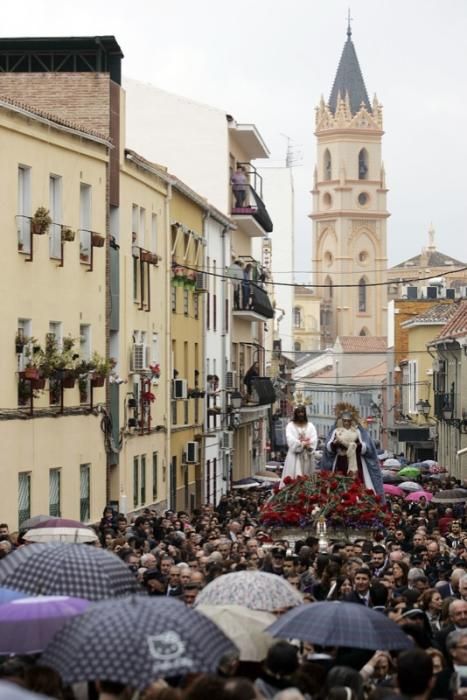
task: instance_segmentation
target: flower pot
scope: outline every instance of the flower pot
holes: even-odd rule
[[[99,387],[103,387],[105,383],[105,377],[103,376],[95,376],[91,378],[91,386],[94,388]]]
[[[45,389],[46,379],[42,377],[39,378],[32,381],[32,388],[35,390],[41,390]]]
[[[76,380],[76,377],[68,375],[65,375],[62,380],[62,384],[64,388],[74,388]]]
[[[43,224],[39,222],[32,221],[31,224],[31,232],[34,234],[38,235],[42,235],[46,233],[47,231],[47,227]]]
[[[91,233],[91,243],[93,247],[103,247],[105,242],[105,238],[99,234],[95,233]]]
[[[141,261],[149,263],[152,263],[153,259],[153,254],[147,251],[141,251],[140,257]]]
[[[26,379],[35,380],[39,378],[39,371],[37,368],[33,367],[26,367],[24,371],[24,378]]]

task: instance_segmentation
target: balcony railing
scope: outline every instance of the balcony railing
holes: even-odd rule
[[[238,216],[252,216],[266,233],[271,233],[273,229],[273,225],[262,199],[250,184],[232,185],[232,191],[234,198],[231,215]]]
[[[274,311],[266,291],[258,285],[249,280],[243,280],[238,283],[234,292],[234,311],[241,312],[252,312],[268,319],[274,317]]]
[[[457,396],[453,393],[435,392],[434,397],[434,414],[437,419],[441,420],[445,419],[445,411],[450,411],[452,412],[450,417],[456,418]]]

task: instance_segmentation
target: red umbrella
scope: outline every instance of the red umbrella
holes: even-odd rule
[[[406,496],[405,500],[408,501],[418,501],[421,497],[425,497],[426,500],[430,502],[434,495],[430,492],[425,491],[421,490],[422,491],[418,491],[410,493]]]
[[[396,496],[403,496],[404,492],[399,487],[392,484],[384,483],[383,488],[385,493],[389,495]]]

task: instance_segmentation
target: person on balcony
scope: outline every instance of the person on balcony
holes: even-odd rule
[[[245,205],[245,203],[248,181],[244,166],[238,165],[237,164],[237,168],[233,174],[231,178],[232,189],[235,199],[235,208],[243,208]]]
[[[313,475],[314,469],[314,462],[313,453],[316,448],[318,440],[317,432],[314,425],[308,419],[305,405],[298,405],[294,411],[293,417],[286,427],[286,437],[288,448],[288,452],[285,460],[280,487],[284,487],[284,479],[287,477],[295,478],[299,476],[309,476]]]
[[[259,376],[259,365],[258,361],[255,361],[245,374],[243,379],[243,383],[246,388],[246,397],[247,401],[252,401],[252,395],[253,385],[255,378]]]

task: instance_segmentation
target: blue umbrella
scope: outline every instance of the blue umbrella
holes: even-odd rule
[[[159,678],[190,674],[215,672],[224,654],[238,651],[235,646],[211,620],[172,597],[153,597],[131,596],[117,601],[103,601],[93,605],[83,614],[69,621],[57,634],[41,658],[41,664],[54,668],[60,675],[65,685],[84,681],[103,680],[118,682],[135,689],[144,689],[153,681]]]
[[[43,596],[35,598],[30,597],[13,601],[0,607],[0,655],[21,654],[31,654],[43,651],[56,633],[71,617],[81,614],[90,605],[89,601],[76,598],[57,596]]]
[[[290,639],[294,638],[329,647],[349,647],[373,650],[399,650],[413,647],[412,641],[405,635],[397,624],[381,613],[358,603],[336,602],[320,602],[298,606],[288,611],[269,627],[265,631],[275,637]]]
[[[8,603],[14,600],[20,599],[28,597],[25,593],[15,590],[3,587],[0,587],[0,605]]]

